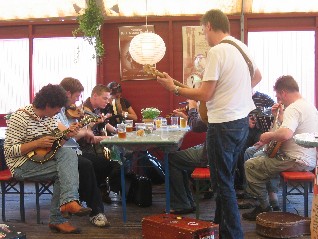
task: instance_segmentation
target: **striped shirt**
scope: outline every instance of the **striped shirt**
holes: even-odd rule
[[[56,117],[51,118],[51,117],[38,118],[35,113],[31,104],[23,108],[28,111],[32,115],[39,119],[39,121],[33,119],[26,113],[20,110],[19,110],[12,114],[6,133],[5,141],[4,146],[4,150],[6,163],[10,170],[12,174],[14,174],[14,170],[24,164],[28,159],[26,155],[21,155],[21,145],[33,141],[37,137],[44,135],[51,134],[51,132],[46,126],[50,127],[53,131],[58,125]]]

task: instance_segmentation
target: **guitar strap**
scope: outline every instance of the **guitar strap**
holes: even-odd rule
[[[226,43],[230,44],[234,46],[239,50],[247,64],[249,69],[251,79],[253,78],[254,72],[253,65],[251,61],[246,54],[238,44],[233,41],[229,40],[223,40],[219,43]]]

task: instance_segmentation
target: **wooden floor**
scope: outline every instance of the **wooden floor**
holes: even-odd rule
[[[117,195],[112,195],[113,203],[110,205],[105,204],[105,211],[108,219],[111,223],[111,228],[97,228],[90,224],[87,217],[73,217],[71,220],[72,224],[82,228],[82,233],[77,235],[67,235],[52,232],[47,228],[50,202],[50,196],[43,195],[40,203],[41,207],[41,224],[36,224],[35,198],[33,184],[26,187],[25,205],[26,211],[26,223],[20,222],[18,195],[9,195],[6,204],[7,225],[14,226],[19,231],[26,233],[28,239],[66,239],[70,238],[119,239],[123,238],[136,239],[142,239],[141,219],[147,215],[163,213],[165,206],[165,197],[163,185],[155,185],[153,188],[153,205],[149,207],[143,208],[137,206],[133,204],[128,204],[127,210],[128,222],[124,224],[122,220],[122,213],[120,200]],[[205,210],[201,212],[201,219],[206,220],[212,220],[214,214],[215,202],[213,199],[202,199],[200,204]],[[303,200],[302,196],[292,196],[287,206],[288,211],[296,214],[303,215]],[[246,239],[260,239],[265,238],[256,234],[255,229],[255,222],[242,220],[244,234]],[[311,202],[312,194],[310,194],[310,200],[309,205],[311,210]],[[189,214],[188,217],[194,218],[195,214]],[[251,210],[248,209],[239,211],[242,213]],[[303,236],[304,239],[309,239],[311,236]],[[281,202],[281,193],[279,196]]]

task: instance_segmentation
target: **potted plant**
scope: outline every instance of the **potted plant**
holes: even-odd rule
[[[156,118],[160,115],[161,111],[158,109],[154,107],[151,107],[147,108],[141,109],[141,114],[144,122],[153,122],[155,118]]]
[[[101,39],[100,34],[100,29],[104,22],[104,17],[102,11],[99,7],[96,2],[96,0],[88,0],[87,7],[82,15],[79,15],[77,18],[79,25],[79,27],[72,32],[73,36],[75,36],[79,34],[79,33],[83,33],[84,37],[85,38],[83,39],[88,41],[90,45],[93,45],[95,49],[96,55],[93,55],[93,59],[94,58],[100,59],[104,54],[104,46]]]

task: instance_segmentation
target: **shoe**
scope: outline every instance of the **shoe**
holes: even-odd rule
[[[90,219],[89,219],[92,224],[98,227],[109,227],[110,225],[110,224],[106,217],[103,213],[100,213],[94,216],[90,217]]]
[[[282,209],[278,206],[274,206],[272,207],[273,211],[282,211]]]
[[[87,207],[87,208],[82,207],[77,201],[72,201],[70,202],[65,204],[60,207],[60,212],[61,210],[62,215],[68,215],[65,213],[75,214],[73,215],[82,216],[89,215],[91,213],[92,209]]]
[[[189,214],[195,212],[196,208],[197,207],[191,207],[193,208],[184,209],[180,209],[176,210],[172,209],[170,210],[170,214],[175,214],[179,215],[184,214]]]
[[[256,205],[257,201],[253,199],[243,199],[241,200],[237,200],[238,208],[241,209],[248,209],[256,207]]]
[[[269,206],[265,209],[261,208],[261,206],[258,206],[254,208],[251,212],[245,213],[242,214],[242,217],[247,220],[254,221],[256,220],[257,215],[264,212],[268,212],[272,211],[272,210],[271,206]]]
[[[56,224],[49,224],[49,226],[50,230],[54,232],[58,232],[66,234],[78,234],[82,231],[80,229],[72,226],[69,222],[64,222],[66,223]]]
[[[254,199],[256,198],[251,195],[245,192],[236,192],[236,198],[239,199]]]

